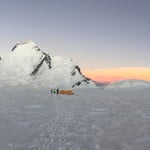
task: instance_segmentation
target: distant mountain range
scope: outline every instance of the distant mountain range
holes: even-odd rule
[[[124,80],[111,83],[106,86],[106,88],[150,88],[150,82],[148,81],[133,79],[129,79],[131,80]]]
[[[13,85],[11,86],[21,85],[46,86],[54,88],[55,87],[71,88],[80,86],[81,87],[96,87],[96,84],[90,79],[84,76],[81,71],[79,66],[70,59],[67,59],[62,57],[56,56],[52,56],[48,53],[42,50],[32,41],[27,41],[29,42],[20,43],[15,45],[12,49],[10,53],[2,58],[0,56],[0,71],[1,69],[0,76],[0,84],[1,86],[6,85]]]

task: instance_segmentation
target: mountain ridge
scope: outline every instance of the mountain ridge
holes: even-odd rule
[[[129,79],[127,80],[122,80],[111,83],[106,86],[106,88],[133,88],[146,87],[150,87],[150,82],[148,81],[137,79]]]
[[[25,84],[30,84],[28,83],[34,84],[38,84],[41,86],[62,87],[68,87],[70,88],[79,86],[82,87],[96,87],[95,83],[90,79],[84,76],[81,71],[80,67],[75,63],[72,60],[57,56],[52,56],[48,53],[42,50],[32,41],[28,41],[28,42],[19,43],[14,46],[9,54],[2,59],[0,63],[0,69],[4,71],[0,72],[1,78],[0,80],[4,83],[14,83],[14,85]]]

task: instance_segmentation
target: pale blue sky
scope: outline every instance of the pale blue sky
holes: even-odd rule
[[[150,0],[0,0],[0,53],[10,51],[11,49],[17,42],[31,40],[38,44],[41,49],[48,50],[54,55],[58,55],[71,58],[79,64],[82,69],[111,68],[112,67],[135,67],[139,66],[144,67],[150,67],[150,58],[149,60],[150,52]]]

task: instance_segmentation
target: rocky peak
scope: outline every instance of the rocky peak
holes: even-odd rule
[[[39,62],[35,67],[31,74],[31,75],[35,75],[39,70],[43,63],[44,62],[46,62],[48,66],[49,69],[53,68],[51,66],[51,58],[47,53],[43,52],[42,51],[43,56],[42,56],[40,61]]]
[[[31,76],[36,75],[36,74],[40,69],[42,67],[43,63],[47,64],[47,66],[50,70],[51,68],[51,59],[50,55],[43,51],[32,41],[26,41],[28,42],[19,43],[14,46],[11,51],[13,55],[12,55],[14,59],[19,60],[19,61],[17,62],[22,63],[30,64],[31,68],[32,68],[30,74]]]
[[[13,47],[11,51],[14,51],[20,49],[18,50],[32,49],[33,48],[38,50],[39,49],[36,44],[32,41],[26,41],[28,42],[18,43]]]

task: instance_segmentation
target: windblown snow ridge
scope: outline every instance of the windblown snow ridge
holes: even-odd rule
[[[144,87],[149,88],[150,88],[150,82],[142,80],[132,79],[128,80],[123,80],[112,83],[106,86],[106,88],[143,88],[141,87],[146,88]]]
[[[1,84],[18,85],[22,84],[29,85],[43,86],[54,87],[73,87],[77,86],[84,87],[94,87],[96,86],[94,82],[87,78],[82,74],[79,66],[75,63],[72,60],[56,56],[50,56],[50,54],[41,50],[33,41],[27,41],[29,42],[20,43],[16,44],[12,49],[10,53],[1,60],[0,65],[0,70],[1,70],[0,74],[1,78],[0,77]]]

